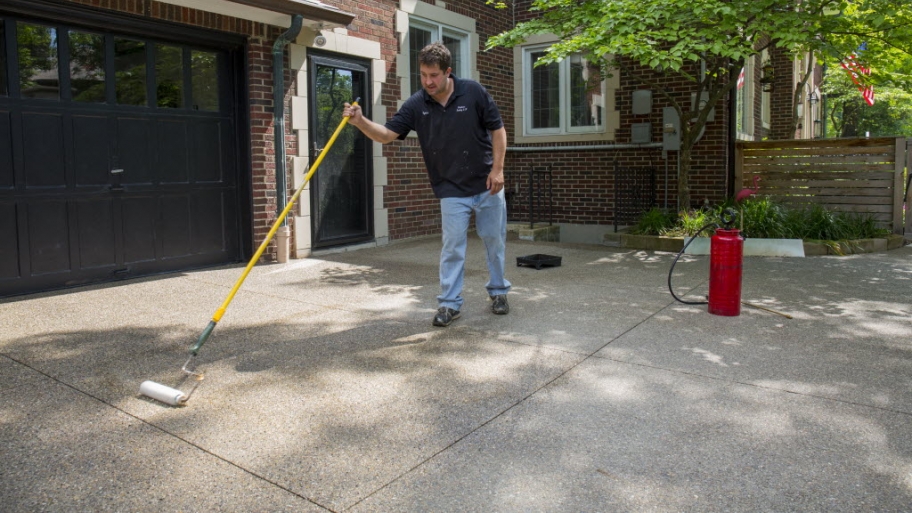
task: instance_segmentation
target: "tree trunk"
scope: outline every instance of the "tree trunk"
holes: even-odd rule
[[[689,174],[691,166],[692,143],[688,141],[685,145],[683,139],[679,156],[679,173],[677,182],[678,192],[678,210],[689,210],[691,206],[690,201],[690,197]]]
[[[845,103],[843,106],[843,124],[841,136],[844,137],[858,137],[859,111],[858,102],[851,101]]]

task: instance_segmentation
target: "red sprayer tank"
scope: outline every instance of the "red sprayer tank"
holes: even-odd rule
[[[710,250],[710,265],[708,311],[712,314],[724,316],[736,316],[740,315],[743,252],[743,240],[738,229],[717,228],[715,234],[711,239]]]

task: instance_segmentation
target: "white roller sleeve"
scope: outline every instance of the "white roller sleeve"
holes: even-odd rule
[[[151,381],[144,381],[140,387],[140,393],[144,395],[170,405],[176,406],[186,401],[187,397],[182,391]]]

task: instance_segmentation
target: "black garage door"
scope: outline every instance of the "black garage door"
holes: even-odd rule
[[[90,25],[76,25],[18,15],[0,13],[0,296],[4,296],[236,261],[239,257],[240,205],[236,120],[234,115],[233,66],[228,50],[103,29]]]

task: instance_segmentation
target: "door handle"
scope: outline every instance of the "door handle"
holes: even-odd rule
[[[123,191],[124,189],[120,182],[121,178],[120,178],[124,171],[124,169],[120,168],[110,169],[110,174],[111,174],[115,182],[109,186],[109,191]]]

